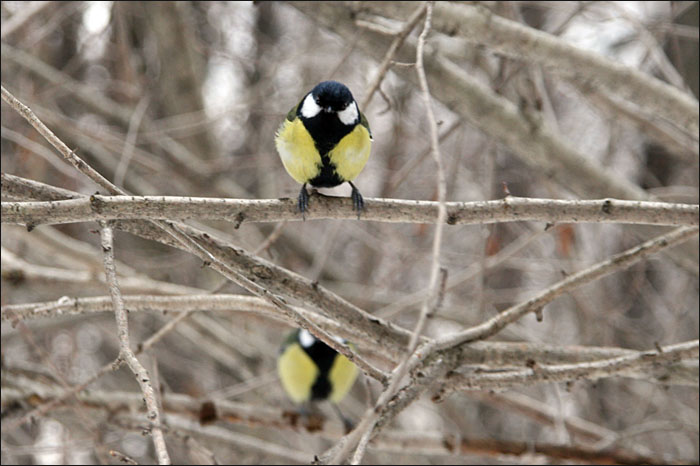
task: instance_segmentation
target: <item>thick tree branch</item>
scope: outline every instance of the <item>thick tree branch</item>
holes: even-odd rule
[[[44,202],[2,202],[2,223],[19,223],[32,226],[106,220],[133,220],[138,219],[179,221],[192,219],[205,220],[228,220],[238,226],[246,223],[292,221],[301,221],[294,199],[270,199],[260,200],[151,196],[110,196],[94,195],[68,200]],[[508,197],[498,200],[467,202],[446,202],[446,223],[450,225],[484,224],[519,221],[536,221],[548,223],[615,223],[678,226],[683,225],[699,225],[700,207],[696,204],[687,204],[609,199],[589,200],[567,200]],[[366,198],[362,219],[390,223],[435,223],[438,219],[439,203],[430,201]],[[350,199],[313,194],[305,219],[357,219]]]
[[[541,172],[545,166],[543,176],[550,177],[580,196],[607,196],[628,199],[649,199],[649,195],[634,183],[604,168],[579,151],[557,131],[546,124],[536,115],[527,115],[512,102],[492,91],[460,67],[439,53],[425,57],[426,72],[441,83],[433,88],[433,96],[453,111],[496,140],[503,143],[517,156],[535,170]],[[312,19],[351,41],[356,35],[353,18],[365,14],[388,14],[382,9],[390,9],[393,18],[409,17],[404,4],[387,2],[333,2],[320,4],[313,2],[289,2],[291,6],[306,14]],[[356,40],[365,52],[376,59],[381,59],[381,52],[384,46],[389,46],[387,38],[371,32]],[[396,67],[395,72],[409,81],[417,81],[412,70]],[[404,53],[398,58],[410,60],[415,56],[415,48],[404,47]]]
[[[401,327],[371,315],[315,282],[249,253],[209,234],[190,226],[182,224],[178,226],[192,237],[206,244],[207,248],[252,282],[261,284],[272,293],[296,299],[323,313],[328,313],[350,328],[354,328],[357,332],[378,342],[384,352],[391,355],[400,355],[408,342],[409,332]],[[2,174],[2,193],[16,198],[31,199],[57,198],[62,196],[71,197],[78,195],[77,193],[15,176]],[[149,221],[116,221],[115,228],[180,249],[188,250],[183,244],[164,232]]]

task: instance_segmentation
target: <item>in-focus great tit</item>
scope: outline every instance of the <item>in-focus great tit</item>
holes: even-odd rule
[[[291,399],[297,404],[327,399],[334,403],[340,402],[350,390],[357,376],[357,367],[344,356],[313,336],[310,332],[304,329],[298,329],[289,334],[281,348],[277,363],[278,374],[283,387]]]
[[[372,136],[366,117],[361,113],[351,92],[344,84],[334,81],[324,81],[315,86],[298,104],[290,110],[276,135],[276,147],[288,174],[302,185],[298,200],[298,207],[303,216],[308,207],[309,196],[306,190],[306,184],[316,187],[335,187],[347,181],[351,186],[353,206],[359,215],[363,207],[363,199],[359,191],[352,182],[363,169],[370,155]]]

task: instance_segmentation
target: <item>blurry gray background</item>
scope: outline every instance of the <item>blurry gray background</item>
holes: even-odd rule
[[[133,194],[250,198],[296,197],[300,186],[286,174],[274,148],[274,133],[289,109],[319,81],[333,79],[346,83],[361,103],[395,32],[419,4],[393,1],[394,14],[352,13],[347,5],[264,2],[2,2],[2,83],[66,143],[108,179]],[[440,405],[423,398],[402,413],[390,429],[398,433],[495,440],[490,450],[454,452],[406,444],[401,448],[369,448],[366,463],[493,463],[562,461],[537,455],[502,456],[497,442],[510,442],[623,447],[669,460],[698,462],[698,394],[696,365],[694,384],[665,386],[652,381],[615,378],[586,383],[525,385],[495,396],[484,392],[459,392]],[[698,154],[684,133],[669,141],[651,134],[643,119],[581,89],[534,63],[510,59],[438,31],[431,31],[425,53],[446,55],[492,92],[513,102],[524,114],[536,115],[579,151],[606,171],[664,201],[698,203]],[[273,241],[259,253],[264,258],[322,284],[363,309],[412,329],[423,298],[405,298],[427,288],[434,226],[355,221],[321,220],[275,224],[206,223],[234,244],[255,252],[274,231]],[[447,226],[441,260],[456,283],[447,290],[444,304],[425,334],[438,335],[479,323],[572,273],[665,231],[612,224],[559,225],[545,231],[545,224],[522,222],[479,226]],[[696,238],[674,255],[660,254],[550,303],[542,323],[528,315],[499,334],[494,340],[554,345],[584,345],[642,350],[698,338],[698,258]],[[496,14],[555,35],[566,42],[654,75],[698,96],[698,4],[694,2],[490,2],[482,5]],[[252,313],[206,312],[190,316],[151,350],[147,365],[156,360],[163,393],[293,409],[275,378],[275,355],[287,325]],[[429,130],[413,67],[394,65],[365,109],[374,137],[371,159],[355,182],[365,197],[436,200],[436,169],[429,153]],[[2,226],[2,305],[106,295],[94,223],[27,229],[13,225]],[[449,201],[501,199],[504,182],[513,196],[567,199],[599,199],[610,193],[583,191],[550,178],[548,166],[533,167],[454,110],[455,101],[435,101]],[[107,452],[115,449],[142,463],[154,462],[152,442],[108,406],[80,406],[72,401],[27,425],[3,431],[2,464],[117,463]],[[57,370],[68,384],[77,384],[114,359],[118,350],[113,314],[34,320],[16,328],[2,322],[3,389],[21,379],[60,388],[53,375]],[[246,293],[183,252],[118,232],[115,251],[126,276],[150,277],[122,290],[128,294]],[[2,103],[2,171],[89,195],[99,189],[52,155],[50,146],[14,111]],[[312,455],[332,445],[333,438],[288,428],[221,421],[221,428]],[[204,436],[196,438],[222,463],[298,462],[275,449]],[[141,342],[172,318],[172,313],[130,313],[131,342]],[[138,390],[129,371],[123,369],[100,378],[89,389],[103,393]],[[196,449],[173,430],[167,439],[174,463],[197,462]],[[508,405],[503,397],[518,397],[521,408],[539,400],[557,413],[553,424]],[[342,406],[348,416],[357,420],[366,407],[367,390],[361,380]],[[576,437],[563,422],[573,415],[600,427],[598,440]],[[421,20],[395,60],[412,63]],[[31,400],[2,406],[8,420],[32,408]],[[430,90],[444,88],[449,77],[427,69]],[[322,192],[349,197],[348,185]],[[369,392],[375,398],[381,387],[372,381]],[[103,99],[93,105],[85,95]],[[176,152],[167,141],[180,143]]]

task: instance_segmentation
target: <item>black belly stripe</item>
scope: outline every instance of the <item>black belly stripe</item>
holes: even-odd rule
[[[319,372],[315,381],[311,388],[311,399],[314,400],[326,399],[330,395],[332,387],[329,378],[329,374],[338,353],[320,340],[315,340],[311,346],[302,348],[317,365]]]
[[[313,186],[318,187],[334,187],[342,184],[345,180],[341,179],[336,171],[336,167],[332,164],[328,155],[322,155],[322,165],[319,174],[308,182]]]
[[[328,398],[330,394],[331,390],[331,386],[330,382],[327,377],[327,373],[323,377],[319,376],[314,384],[311,389],[311,400],[323,400]]]
[[[342,123],[334,113],[326,113],[321,111],[318,115],[312,118],[304,118],[299,112],[298,116],[314,140],[316,148],[321,155],[322,163],[319,174],[309,182],[312,186],[319,187],[334,187],[346,181],[337,174],[336,168],[330,160],[328,153],[348,134],[354,129],[355,125],[346,125]]]

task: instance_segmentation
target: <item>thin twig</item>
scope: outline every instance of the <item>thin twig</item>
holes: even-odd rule
[[[298,326],[307,330],[353,362],[367,375],[382,382],[385,380],[385,374],[356,353],[347,345],[336,340],[328,333],[284,301],[259,284],[236,271],[224,260],[210,251],[205,237],[197,238],[193,235],[189,235],[173,224],[168,224],[168,233],[182,244],[190,252],[207,262],[209,266],[223,275],[230,280],[271,303],[280,310]]]
[[[459,390],[490,390],[521,385],[527,385],[543,381],[552,382],[565,382],[581,380],[595,380],[622,373],[629,370],[643,371],[660,364],[692,359],[697,359],[700,354],[700,342],[695,340],[685,342],[636,353],[613,358],[573,364],[551,365],[542,365],[536,363],[530,368],[494,373],[452,374],[448,380],[432,398],[436,402],[442,401],[453,392]]]
[[[611,257],[588,268],[572,275],[542,291],[535,296],[524,302],[501,312],[496,316],[476,326],[454,334],[441,337],[436,339],[431,350],[443,350],[461,345],[472,341],[484,339],[494,335],[511,323],[531,312],[540,311],[547,304],[559,296],[574,289],[615,272],[626,268],[656,252],[681,243],[698,234],[698,227],[681,227],[670,232],[659,236]]]
[[[53,2],[47,1],[38,1],[20,5],[19,11],[3,21],[2,31],[0,33],[0,37],[4,40],[9,36],[29,22],[33,17],[38,15],[47,7],[53,4]]]
[[[112,194],[126,194],[125,192],[117,188],[95,170],[87,164],[79,157],[48,128],[38,119],[31,109],[18,100],[8,91],[1,85],[2,99],[6,102],[31,124],[63,157],[66,161],[72,165],[80,172],[86,175],[98,185],[107,189]]]
[[[101,284],[105,283],[104,275],[88,270],[44,266],[28,262],[1,246],[2,256],[2,263],[5,273],[12,273],[22,276],[23,280],[31,281],[35,280],[59,284],[77,284],[81,286],[88,284]],[[120,277],[120,288],[129,293],[152,293],[175,294],[203,293],[204,291],[197,288],[166,282],[154,280],[144,276],[133,275]]]
[[[267,250],[280,236],[286,224],[286,221],[282,221],[277,224],[272,231],[267,237],[252,253],[254,255],[259,255],[263,252]]]
[[[440,266],[440,257],[444,227],[447,219],[446,200],[446,180],[439,145],[438,125],[433,110],[432,99],[428,85],[423,62],[423,51],[426,39],[431,27],[433,3],[427,3],[427,9],[424,28],[418,39],[416,59],[416,69],[426,110],[426,115],[430,130],[431,152],[436,165],[437,178],[438,210],[432,250],[432,260],[428,293],[422,307],[420,315],[408,347],[408,354],[412,353],[418,344],[418,339],[425,327],[428,317],[434,313],[439,304],[441,267]]]
[[[438,292],[440,263],[439,259],[442,241],[443,224],[446,218],[445,198],[446,194],[446,183],[439,150],[438,133],[438,128],[432,109],[432,103],[423,66],[423,47],[431,26],[433,2],[425,2],[426,10],[424,28],[418,39],[416,66],[426,108],[426,113],[430,128],[431,140],[431,151],[437,166],[438,182],[438,217],[433,244],[431,272],[430,276],[429,293],[425,300],[417,323],[411,335],[405,356],[392,372],[389,385],[380,396],[372,410],[367,410],[358,426],[347,439],[343,446],[331,458],[330,463],[339,463],[345,459],[350,449],[355,448],[352,460],[353,464],[359,464],[369,441],[380,414],[396,392],[408,369],[408,363],[418,344],[421,335],[427,322],[427,317],[436,304]]]
[[[469,398],[483,402],[495,408],[511,413],[516,412],[529,418],[543,425],[550,426],[556,425],[560,420],[559,412],[546,403],[513,390],[507,392],[485,391],[474,391],[467,394]],[[565,427],[575,438],[595,442],[615,435],[614,431],[575,415],[566,415],[563,420]]]
[[[309,464],[313,458],[313,454],[296,449],[288,448],[256,437],[217,426],[203,426],[198,422],[192,420],[181,416],[167,415],[168,425],[174,428],[186,430],[208,438],[213,441],[222,442],[227,445],[236,445],[247,449],[282,458],[287,461]]]
[[[87,86],[29,54],[2,43],[2,56],[12,61],[27,69],[36,75],[72,94],[80,101],[101,114],[119,121],[124,125],[129,125],[134,110],[95,92]],[[155,131],[154,124],[147,118],[142,123],[143,130],[141,134],[145,136],[147,140],[162,148],[172,161],[182,167],[189,173],[194,173],[199,176],[208,176],[207,170],[203,168],[201,161],[182,144],[160,131]],[[239,189],[234,183],[232,186]]]
[[[131,348],[128,326],[128,318],[117,280],[116,268],[114,264],[114,254],[113,231],[111,227],[103,224],[100,231],[102,248],[104,253],[104,267],[117,323],[120,352],[119,358],[124,360],[136,377],[144,397],[148,413],[147,417],[152,426],[151,430],[155,449],[159,464],[171,464],[161,426],[161,414],[156,399],[154,390],[147,371],[139,361]]]
[[[64,375],[64,372],[57,367],[55,362],[41,345],[37,343],[33,334],[23,321],[11,310],[8,315],[13,327],[19,327],[19,331],[24,335],[26,341],[37,354],[42,362],[49,368],[49,372],[54,379],[66,390],[71,389]],[[91,420],[80,407],[76,413],[87,428],[96,428],[97,426],[92,418]],[[31,419],[36,419],[26,415],[17,420],[3,424],[3,430],[6,430],[7,424],[9,425],[8,431]]]
[[[1,130],[1,137],[13,142],[19,146],[24,148],[43,158],[44,159],[55,168],[64,175],[72,178],[75,174],[72,168],[71,168],[61,161],[56,159],[51,150],[21,134],[3,126]]]
[[[117,359],[105,365],[81,383],[70,388],[51,400],[38,406],[24,415],[20,418],[11,422],[7,422],[3,427],[6,431],[10,431],[21,425],[26,423],[33,419],[38,418],[60,405],[71,396],[75,396],[104,375],[118,369],[125,361],[118,356]],[[176,325],[191,314],[188,310],[181,313],[167,323],[156,332],[143,342],[138,344],[135,354],[137,355],[143,352],[147,352],[153,345],[174,329]],[[107,297],[104,301],[106,310],[113,312],[112,302],[111,297]],[[69,302],[73,302],[76,308],[79,300],[74,301],[68,300],[58,300],[63,302],[52,303],[60,307],[64,306]],[[9,308],[7,313],[3,309],[3,319],[7,319],[14,311]],[[131,304],[128,297],[125,297],[130,308]],[[47,305],[40,308],[46,309],[52,306]]]
[[[461,440],[442,432],[428,430],[415,433],[400,431],[383,432],[375,437],[369,445],[370,449],[398,452],[402,455],[470,455],[474,454],[496,456],[506,453],[513,455],[527,455],[535,452],[556,458],[573,459],[585,462],[614,462],[634,464],[659,464],[663,462],[641,452],[631,453],[619,448],[602,451],[589,447],[556,445],[536,442],[509,442],[468,437]],[[301,427],[284,420],[283,410],[266,405],[217,400],[215,404],[218,419],[250,428],[250,426],[296,431]],[[132,412],[142,405],[141,396],[133,392],[93,390],[80,394],[80,401],[86,408],[107,409],[113,416],[115,412]],[[197,416],[201,408],[201,399],[186,395],[169,393],[163,396],[163,403],[168,413],[166,419],[170,428],[167,434],[178,437],[177,431],[172,429],[182,427],[178,422],[172,423],[172,419],[191,419]],[[330,440],[337,439],[340,434],[340,428],[326,422],[321,430],[316,430],[313,434]],[[15,388],[9,387],[3,390],[3,400],[10,402],[26,400],[28,394]],[[45,399],[55,396],[56,388],[48,385],[41,395]],[[208,426],[200,426],[196,431],[201,436],[208,437]],[[300,462],[309,462],[295,455]],[[188,426],[196,426],[191,421]]]
[[[426,4],[424,3],[414,11],[405,23],[403,28],[396,34],[394,39],[386,53],[373,79],[369,85],[362,102],[361,108],[366,110],[374,94],[379,87],[389,69],[392,65],[394,56],[405,40],[421,18],[425,14],[426,8]]]
[[[652,254],[679,244],[698,234],[698,227],[681,227],[623,252],[570,276],[548,288],[529,300],[508,309],[480,324],[465,330],[437,338],[423,345],[411,358],[408,369],[412,371],[421,366],[427,367],[433,365],[442,360],[450,360],[452,365],[448,369],[454,369],[459,363],[459,353],[466,343],[484,339],[494,335],[507,326],[529,313],[541,311],[544,306],[562,294],[617,271],[628,268],[635,263]]]
[[[122,153],[119,163],[115,171],[114,180],[114,184],[118,186],[123,186],[124,180],[126,174],[131,160],[134,154],[138,131],[140,125],[148,105],[149,100],[148,97],[142,97],[136,107],[133,114],[130,119]]]

